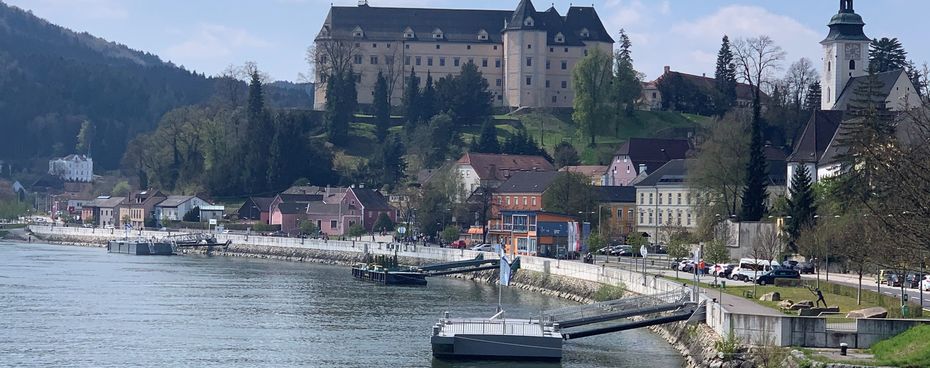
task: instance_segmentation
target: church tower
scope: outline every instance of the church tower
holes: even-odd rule
[[[871,40],[864,34],[863,28],[865,24],[861,16],[855,13],[853,6],[853,0],[840,0],[840,11],[833,16],[829,24],[830,31],[828,35],[821,43],[824,48],[824,63],[821,83],[822,87],[822,110],[832,110],[837,100],[850,78],[866,75],[868,68],[868,48]]]
[[[503,29],[504,89],[505,106],[543,106],[543,98],[545,94],[544,84],[546,80],[547,34],[543,24],[542,13],[538,13],[530,0],[521,0],[511,18]]]

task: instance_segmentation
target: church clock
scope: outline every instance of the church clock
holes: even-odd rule
[[[861,58],[861,45],[857,43],[847,43],[845,46],[845,51],[846,59],[851,60],[857,60]]]

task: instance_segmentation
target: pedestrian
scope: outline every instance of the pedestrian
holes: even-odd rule
[[[699,276],[703,276],[704,274],[706,265],[703,259],[702,258],[699,262],[697,267]]]
[[[808,288],[812,293],[818,297],[817,301],[816,301],[814,306],[819,307],[821,302],[823,303],[823,307],[825,308],[827,307],[827,303],[825,301],[822,291],[818,288],[811,290],[809,286]]]

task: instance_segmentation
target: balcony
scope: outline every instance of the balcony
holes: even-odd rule
[[[518,224],[504,223],[491,223],[489,226],[489,231],[508,232],[518,232],[523,233],[536,231],[537,225]]]

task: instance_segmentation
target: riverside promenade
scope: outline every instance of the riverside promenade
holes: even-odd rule
[[[737,296],[725,295],[721,298],[717,290],[700,289],[692,298],[707,305],[706,322],[720,337],[732,334],[747,343],[824,348],[835,348],[845,342],[852,348],[867,348],[876,342],[904,331],[916,324],[930,321],[883,319],[858,319],[854,329],[830,330],[826,318],[786,315]],[[487,258],[495,258],[496,254],[488,252],[364,241],[345,241],[255,236],[232,234],[215,234],[219,243],[232,242],[231,251],[261,256],[286,258],[290,255],[307,254],[312,257],[337,257],[346,262],[358,261],[369,255],[396,256],[406,262],[419,264],[468,260],[482,254]],[[681,289],[682,284],[660,277],[622,269],[606,264],[594,264],[521,255],[521,269],[541,274],[544,281],[550,276],[557,276],[564,280],[572,280],[623,287],[629,292],[645,296]],[[117,230],[43,226],[31,225],[29,230],[41,239],[73,243],[101,243],[126,236],[125,232]],[[161,231],[132,231],[130,237],[160,238],[169,234]],[[222,253],[222,246],[215,246],[217,253]]]

